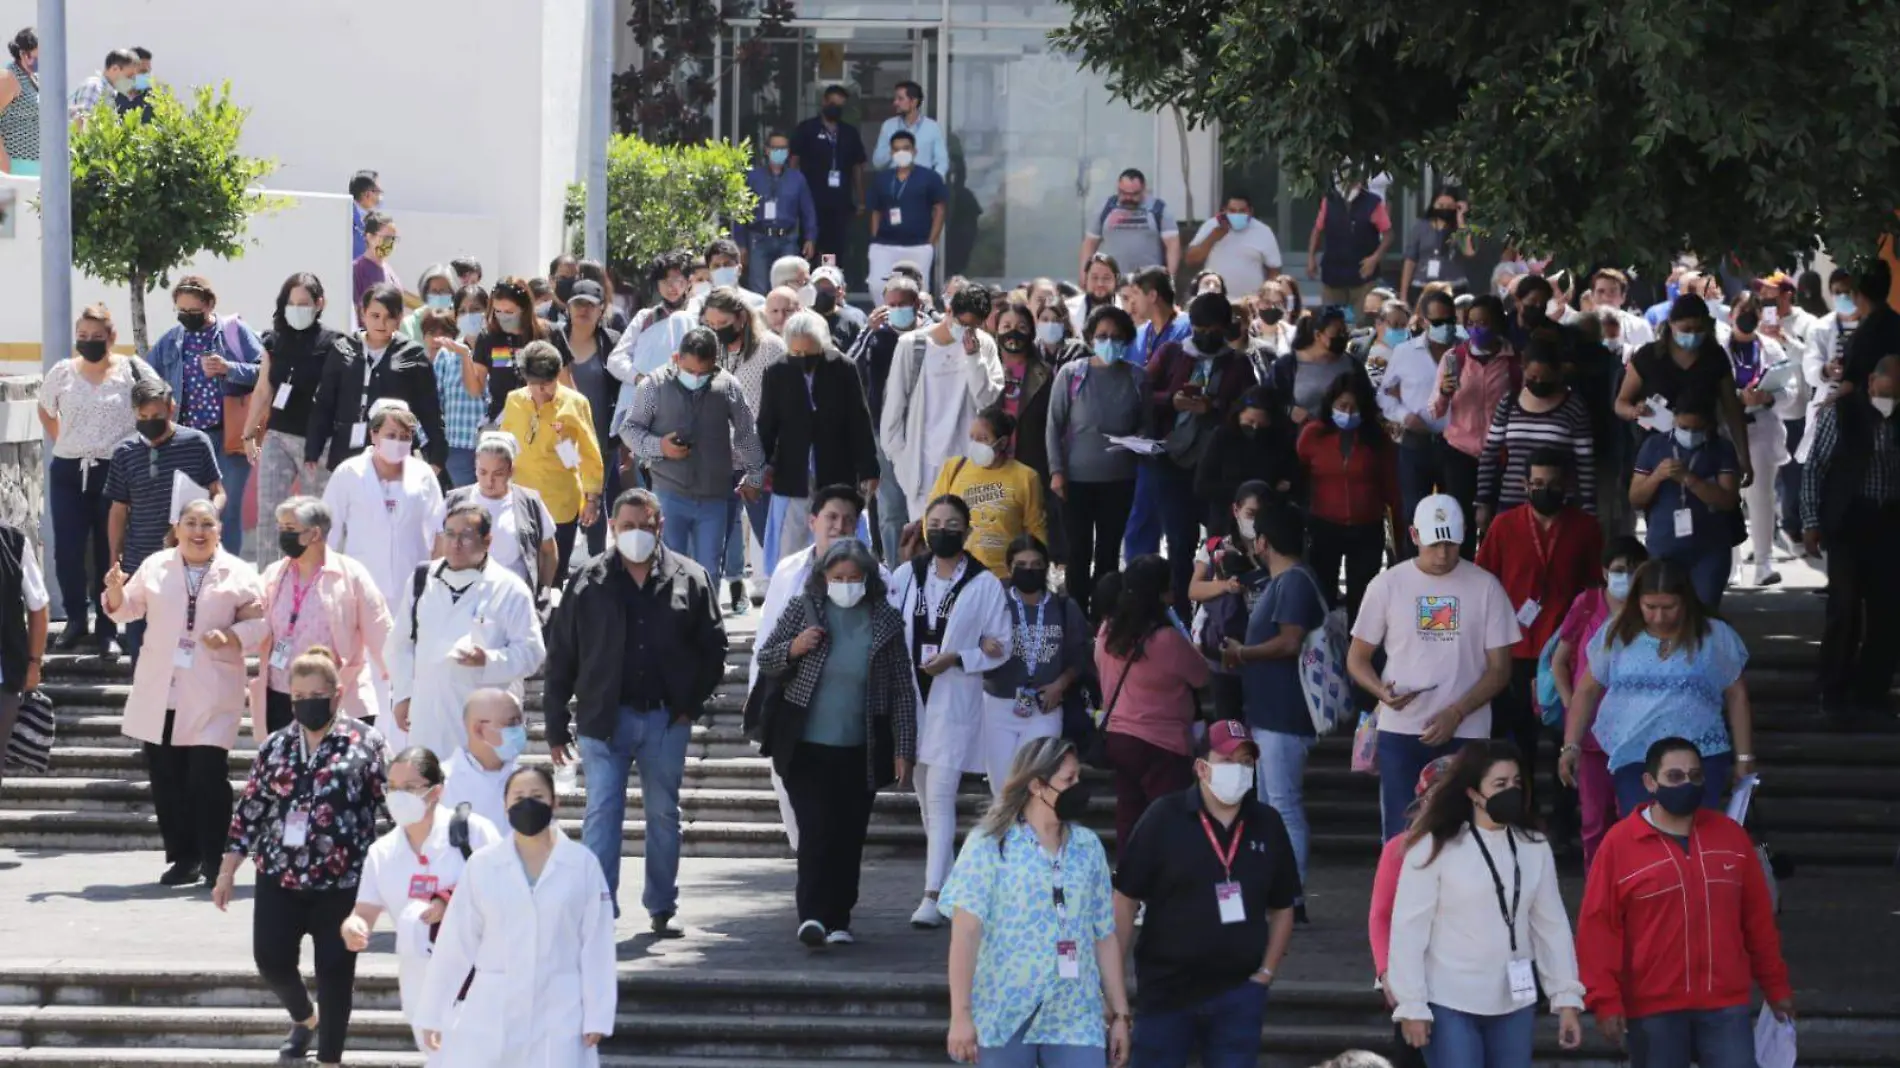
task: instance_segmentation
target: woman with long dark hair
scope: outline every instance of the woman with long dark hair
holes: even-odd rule
[[[1505,741],[1473,741],[1463,748],[1411,827],[1394,903],[1386,982],[1407,1044],[1423,1049],[1430,1068],[1527,1068],[1531,1065],[1535,1007],[1539,984],[1560,1017],[1559,1045],[1572,1050],[1581,1043],[1582,986],[1550,845],[1526,801],[1520,751]]]
[[[512,275],[499,279],[490,292],[486,319],[481,334],[475,339],[471,363],[467,370],[467,385],[471,393],[485,391],[488,398],[487,417],[492,422],[498,422],[508,394],[524,385],[519,366],[520,353],[531,342],[544,341],[554,345],[561,358],[564,371],[572,359],[565,335],[536,314],[534,298],[528,280]],[[572,385],[571,378],[562,384]]]
[[[1396,446],[1379,425],[1373,388],[1363,373],[1355,371],[1332,381],[1313,419],[1300,432],[1297,449],[1303,481],[1309,489],[1308,512],[1309,542],[1308,561],[1335,604],[1342,564],[1345,572],[1345,602],[1350,619],[1356,619],[1366,588],[1380,569],[1385,549],[1385,519],[1388,508],[1397,514],[1400,508]]]

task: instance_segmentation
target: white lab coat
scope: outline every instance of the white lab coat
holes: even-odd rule
[[[426,462],[413,456],[405,461],[392,512],[368,450],[345,460],[332,474],[323,497],[333,516],[328,545],[363,564],[389,605],[397,605],[416,565],[430,558],[433,547],[429,519],[443,499],[438,478]]]
[[[442,1063],[457,1068],[597,1068],[599,1053],[582,1045],[585,1033],[612,1034],[617,1002],[613,905],[599,862],[587,849],[557,831],[553,849],[538,879],[531,887],[512,836],[470,858],[439,933],[415,1023],[420,1028],[443,1032]],[[451,1015],[454,999],[471,966],[476,973],[465,1002]]]
[[[1788,460],[1787,429],[1783,423],[1783,413],[1801,392],[1796,384],[1801,375],[1799,369],[1785,387],[1772,394],[1774,400],[1770,405],[1758,409],[1744,408],[1745,412],[1756,417],[1749,422],[1748,433],[1750,459],[1759,480],[1767,476],[1772,482],[1773,472]],[[1786,350],[1774,339],[1758,335],[1761,351],[1761,366],[1764,373],[1789,360]],[[1732,339],[1732,327],[1718,323],[1716,340],[1726,351]]]
[[[498,827],[508,827],[504,798],[506,781],[517,767],[517,760],[505,760],[497,770],[491,772],[481,766],[462,748],[441,759],[445,777],[444,789],[439,801],[441,806],[452,811],[460,803],[469,802],[473,813],[487,818]]]
[[[1803,464],[1807,462],[1813,439],[1811,431],[1820,410],[1833,395],[1836,384],[1824,377],[1826,365],[1833,359],[1837,340],[1841,333],[1838,313],[1831,312],[1818,320],[1809,332],[1807,349],[1802,358],[1803,377],[1810,389],[1810,397],[1807,408],[1807,424],[1810,429],[1796,449],[1795,458]]]
[[[917,761],[935,767],[977,773],[987,771],[981,744],[984,706],[983,674],[1006,661],[1013,635],[1004,586],[986,569],[963,589],[947,620],[941,650],[959,652],[962,665],[949,668],[932,681],[928,698],[919,708]],[[915,568],[906,564],[896,574],[897,596],[895,602],[905,622],[906,649],[915,649],[915,604],[925,591],[915,580]],[[991,656],[979,647],[983,638],[992,638],[1003,647],[1003,655]],[[982,565],[967,557],[963,566],[981,569]]]
[[[993,338],[979,330],[977,354],[965,355],[959,342],[950,349],[939,349],[930,341],[920,367],[912,358],[917,340],[934,330],[934,326],[900,335],[893,353],[880,420],[879,437],[907,500],[909,516],[923,516],[940,466],[949,460],[966,454],[969,424],[976,414],[1000,400],[1006,380]]]
[[[439,803],[420,855],[410,846],[405,829],[398,826],[376,840],[367,852],[356,901],[385,909],[395,929],[399,974],[400,1004],[406,1020],[412,1021],[418,1050],[423,1050],[419,1026],[414,1025],[433,953],[428,926],[422,918],[433,898],[411,899],[412,879],[419,875],[436,877],[436,893],[455,889],[461,879],[465,863],[460,851],[449,844],[449,829],[454,809]],[[502,840],[494,822],[472,812],[469,822],[469,846],[477,851]],[[446,1064],[438,1053],[427,1060],[430,1065]]]
[[[518,576],[489,557],[480,576],[458,601],[438,574],[447,561],[431,566],[419,606],[414,601],[412,580],[406,575],[391,603],[401,606],[393,621],[385,657],[390,673],[392,702],[410,701],[408,744],[425,746],[438,754],[453,753],[467,741],[463,721],[466,699],[477,689],[495,687],[523,696],[523,680],[539,669],[545,659],[545,645],[530,591]],[[486,652],[487,662],[480,667],[463,666],[452,654],[465,639]],[[411,639],[411,618],[417,621],[415,641]]]

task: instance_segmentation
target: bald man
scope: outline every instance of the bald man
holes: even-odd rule
[[[464,801],[470,804],[473,812],[496,822],[497,827],[508,825],[503,796],[505,784],[526,746],[526,728],[522,704],[513,694],[503,689],[486,688],[473,691],[465,705],[463,720],[467,739],[464,746],[442,760],[446,781],[439,804],[452,809]]]

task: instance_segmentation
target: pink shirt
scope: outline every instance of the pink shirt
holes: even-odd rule
[[[377,584],[362,563],[330,548],[305,603],[291,645],[293,656],[316,643],[316,634],[324,634],[328,647],[338,655],[342,714],[361,719],[386,713],[378,698],[377,681],[388,678],[383,653],[394,622]],[[268,566],[262,575],[263,587],[271,601],[258,640],[247,647],[266,664],[280,626],[287,624],[294,585],[284,576],[294,569],[292,560],[281,559]],[[265,705],[267,673],[273,689],[279,684],[275,674],[261,671],[252,683],[251,701],[255,710]],[[400,625],[407,627],[410,621],[405,617]]]
[[[175,709],[171,744],[180,747],[204,746],[230,750],[234,745],[245,705],[247,667],[244,652],[266,629],[262,619],[237,622],[238,611],[263,600],[257,572],[242,558],[217,550],[200,585],[195,617],[190,619],[186,569],[176,549],[166,549],[146,558],[124,585],[122,606],[108,615],[122,626],[143,619],[147,625],[143,652],[134,669],[133,688],[125,703],[123,734],[142,742],[161,743],[166,710]],[[203,640],[213,630],[231,630],[242,644],[212,649]],[[190,641],[190,666],[182,666],[181,639]],[[174,701],[173,694],[189,695],[189,699]]]
[[[336,647],[329,621],[329,613],[323,610],[323,599],[316,594],[323,577],[320,570],[306,586],[299,587],[300,574],[295,567],[284,567],[267,591],[273,646],[278,639],[288,639],[288,655],[282,667],[275,666],[272,648],[265,649],[261,657],[268,669],[268,688],[281,693],[289,693],[289,662],[313,646],[320,645],[335,651]]]
[[[1129,735],[1168,751],[1185,755],[1192,752],[1191,726],[1199,710],[1195,690],[1208,685],[1210,670],[1208,662],[1178,629],[1165,625],[1146,639],[1139,657],[1131,664],[1106,651],[1106,627],[1097,637],[1095,659],[1104,701],[1114,701],[1106,730]]]
[[[1446,442],[1468,456],[1478,458],[1481,454],[1491,420],[1501,399],[1521,387],[1521,372],[1519,360],[1507,341],[1485,364],[1470,357],[1468,345],[1462,343],[1449,351],[1439,365],[1430,412],[1436,418],[1450,417],[1443,433]],[[1458,388],[1449,399],[1441,392],[1447,371],[1455,363],[1458,367]]]
[[[1382,849],[1375,873],[1369,912],[1369,938],[1376,974],[1382,976],[1386,973],[1394,907],[1403,861],[1409,845],[1409,834],[1402,833],[1386,842]]]
[[[1588,649],[1597,632],[1608,620],[1610,612],[1607,597],[1601,587],[1584,590],[1573,602],[1558,631],[1559,639],[1572,647],[1572,691],[1589,673]],[[1585,751],[1602,752],[1601,747],[1587,723],[1582,746]]]

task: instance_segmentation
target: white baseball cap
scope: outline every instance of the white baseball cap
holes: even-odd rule
[[[1444,542],[1463,543],[1465,531],[1465,517],[1462,507],[1454,497],[1444,494],[1433,494],[1421,500],[1414,512],[1413,523],[1420,548]]]
[[[826,265],[818,268],[811,273],[811,280],[814,284],[820,280],[829,280],[841,293],[845,288],[845,281],[844,274],[841,269],[835,266]]]

